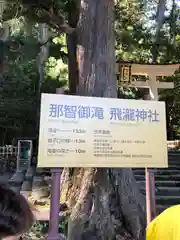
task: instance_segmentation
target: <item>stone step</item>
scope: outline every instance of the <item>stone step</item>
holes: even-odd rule
[[[6,184],[8,181],[12,176],[12,174],[10,173],[6,173],[8,174],[0,175],[0,183]]]
[[[168,162],[168,166],[175,165],[180,165],[180,159],[175,160],[177,159],[169,159]]]
[[[176,158],[176,159],[180,158],[180,154],[168,154],[168,158]]]
[[[167,180],[172,181],[170,180],[175,181],[180,181],[180,174],[176,174],[178,175],[156,175],[155,177],[155,181],[161,180],[162,181],[169,181]],[[145,176],[143,175],[135,175],[135,179],[138,181],[144,180],[145,178]]]
[[[180,156],[176,157],[172,157],[168,156],[168,163],[171,164],[172,162],[176,162],[179,163],[180,161]]]
[[[177,175],[155,175],[155,181],[162,180],[162,181],[164,180],[168,180],[171,181],[169,180],[176,181],[180,181],[180,174],[175,174]]]
[[[168,155],[168,157],[172,157],[173,159],[173,157],[175,158],[178,157],[176,158],[180,157],[180,153],[178,152],[174,153],[176,152],[172,153],[169,152]]]
[[[168,156],[175,157],[180,156],[180,152],[168,152]]]
[[[176,159],[180,158],[180,154],[168,154],[168,158],[172,159]]]
[[[168,162],[168,166],[175,165],[179,166],[180,164],[180,159],[177,160],[173,159],[169,159]]]
[[[172,206],[170,205],[160,205],[156,204],[156,214],[158,215],[168,208]]]
[[[156,196],[162,196],[160,195],[171,196],[180,196],[180,186],[178,187],[174,186],[176,187],[172,186],[174,187],[159,186],[161,187],[157,186],[159,187],[155,187],[155,192]],[[145,186],[140,186],[140,190],[142,194],[143,193],[145,196]]]
[[[174,156],[176,157],[168,156],[168,162],[171,162],[169,163],[174,162],[179,162],[180,160],[180,156]]]
[[[180,164],[178,165],[173,165],[175,164],[171,165],[167,168],[156,168],[153,170],[158,171],[174,170],[179,170],[180,172]],[[133,168],[133,170],[132,168],[133,172],[140,171],[145,172],[145,169],[143,168]]]
[[[172,150],[168,150],[168,155],[180,155],[180,151],[178,150],[174,150],[176,151]]]
[[[176,175],[180,174],[180,168],[179,170],[177,169],[173,169],[167,168],[169,169],[164,169],[160,170],[160,169],[155,170],[155,175]],[[145,175],[145,170],[138,169],[133,171],[135,175]]]
[[[172,205],[179,204],[180,202],[180,197],[178,196],[167,196],[164,195],[160,196],[156,196],[156,204],[161,205]]]
[[[161,187],[159,186],[170,187],[180,187],[180,181],[172,181],[166,180],[168,181],[155,181],[155,186],[158,187],[158,186]],[[142,181],[138,181],[138,184],[141,186],[145,186],[145,180],[140,180]]]
[[[180,150],[179,152],[175,151],[172,151],[168,153],[168,168],[164,168],[154,169],[155,171],[155,186],[156,196],[157,214],[161,213],[163,211],[167,208],[171,206],[176,204],[180,204]],[[141,193],[145,194],[145,169],[139,168],[135,168],[137,169],[133,169],[134,175],[137,181],[140,186],[140,189]]]
[[[174,170],[177,169],[179,170],[180,168],[180,164],[178,163],[179,164],[173,163],[169,164],[169,167],[167,168],[162,168],[162,171],[164,169],[168,169],[168,168],[173,170],[174,168]]]

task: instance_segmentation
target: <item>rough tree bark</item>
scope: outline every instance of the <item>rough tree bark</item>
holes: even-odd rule
[[[76,94],[77,92],[76,90],[78,82],[78,69],[76,55],[77,36],[76,30],[70,34],[67,34],[67,39],[68,57],[68,62],[69,88],[69,93],[72,95]],[[79,17],[79,4],[77,0],[76,2],[72,2],[72,3],[70,6],[70,10],[68,14],[68,23],[70,26],[70,27],[75,29],[77,25]]]
[[[71,212],[68,224],[68,240],[104,240],[127,239],[137,239],[135,240],[145,239],[145,200],[140,193],[131,169],[115,169],[75,168],[71,177],[65,168],[62,177],[62,188],[61,192],[64,200],[67,202]],[[103,97],[117,97],[116,83],[115,64],[114,24],[114,0],[81,0],[80,17],[78,27],[78,48],[80,51],[79,78],[79,82],[77,90],[79,95],[83,95]]]
[[[156,17],[156,31],[153,43],[152,50],[152,62],[155,63],[157,62],[158,55],[159,51],[159,47],[160,37],[161,30],[163,26],[165,19],[166,2],[166,0],[159,0],[158,3]]]

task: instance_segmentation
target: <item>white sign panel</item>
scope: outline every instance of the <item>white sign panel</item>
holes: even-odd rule
[[[122,167],[163,168],[168,166],[167,153],[166,125],[165,116],[165,105],[163,102],[131,100],[104,98],[98,98],[49,94],[42,94],[41,105],[40,131],[39,142],[38,166],[43,168],[50,167]]]

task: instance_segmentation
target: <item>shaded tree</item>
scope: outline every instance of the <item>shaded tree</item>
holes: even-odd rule
[[[105,97],[117,97],[115,65],[116,64],[115,55],[114,20],[114,0],[94,1],[85,0],[83,1],[68,1],[64,2],[58,1],[46,1],[30,2],[24,1],[17,1],[22,7],[18,13],[27,17],[29,21],[45,22],[58,33],[62,31],[68,33],[68,47],[70,86],[70,92],[82,95]],[[74,169],[72,176],[67,187],[69,204],[72,209],[71,215],[69,221],[68,239],[114,239],[119,236],[120,237],[128,236],[131,238],[140,239],[144,233],[145,227],[145,209],[144,200],[141,196],[131,169]],[[79,69],[77,69],[76,48],[81,51],[81,58],[79,62]],[[72,9],[76,16],[80,13],[80,18],[71,19]],[[74,85],[72,77],[76,76],[78,70],[80,77],[76,79]],[[9,10],[4,13],[4,17],[12,11],[12,6],[9,5]],[[65,169],[63,175],[69,175],[69,171]],[[65,17],[69,22],[69,26],[64,22]],[[76,31],[72,30],[76,27]],[[79,181],[77,179],[78,175]]]
[[[69,190],[69,197],[71,206],[73,207],[69,222],[69,239],[115,239],[118,235],[122,237],[126,235],[132,236],[136,239],[141,239],[143,233],[145,221],[144,203],[138,189],[131,169],[75,169],[73,173],[72,180],[73,185]],[[81,52],[79,67],[79,81],[77,90],[79,95],[84,95],[102,97],[117,97],[117,92],[115,68],[116,61],[115,56],[114,16],[114,1],[81,1],[80,18],[77,30],[78,34],[78,47]],[[77,175],[79,180],[75,181]]]

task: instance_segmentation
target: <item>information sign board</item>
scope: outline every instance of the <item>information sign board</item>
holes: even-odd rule
[[[39,142],[38,167],[46,168],[61,167],[88,167],[147,168],[161,168],[168,167],[167,152],[166,123],[165,116],[165,104],[162,102],[138,100],[130,100],[106,98],[102,98],[62,95],[56,94],[42,94],[41,103],[40,131]]]

